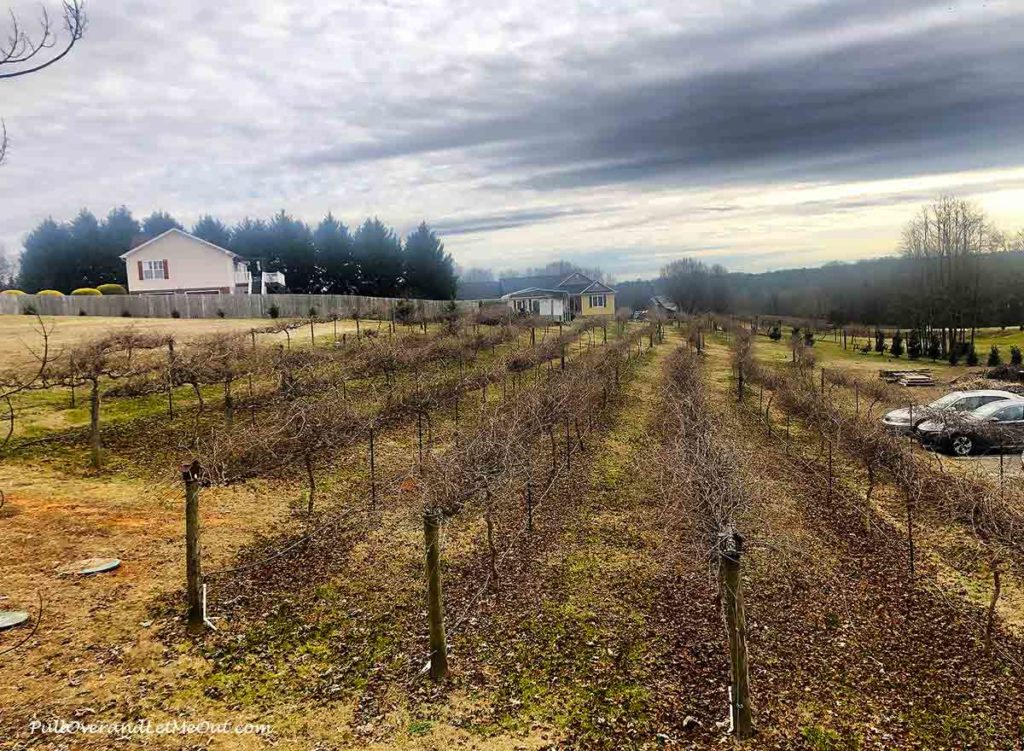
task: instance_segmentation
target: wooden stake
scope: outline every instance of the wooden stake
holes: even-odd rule
[[[751,737],[753,733],[752,711],[750,704],[746,638],[746,629],[740,572],[743,537],[729,527],[719,534],[719,567],[728,635],[731,673],[730,702],[731,722],[734,735],[741,740]]]
[[[199,495],[203,471],[197,460],[190,465],[183,467],[182,476],[185,486],[186,560],[186,575],[188,610],[187,617],[187,628],[189,633],[196,634],[201,633],[205,626],[203,617],[201,557],[200,536]]]
[[[446,636],[445,632],[440,563],[440,549],[439,532],[442,516],[440,509],[428,509],[424,515],[424,525],[427,579],[428,583],[428,608],[430,659],[430,677],[435,681],[442,681],[447,677],[448,669]]]

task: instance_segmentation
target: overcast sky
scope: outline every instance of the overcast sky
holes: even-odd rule
[[[509,269],[563,258],[600,266],[620,279],[651,274],[670,259],[692,254],[735,270],[762,270],[893,253],[901,227],[917,206],[946,190],[975,199],[1008,231],[1024,227],[1024,2],[892,0],[773,1],[455,0],[369,0],[305,3],[276,0],[90,0],[87,35],[67,59],[40,74],[0,82],[0,109],[12,141],[7,165],[0,167],[0,244],[17,251],[26,232],[44,217],[69,218],[82,206],[100,214],[124,202],[140,217],[155,209],[168,210],[188,225],[206,210],[231,222],[284,209],[313,223],[330,210],[352,225],[373,214],[404,232],[424,218],[436,228],[460,265]],[[15,0],[12,7],[27,21],[39,5]]]

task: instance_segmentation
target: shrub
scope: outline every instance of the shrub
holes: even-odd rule
[[[172,310],[171,315],[172,318],[179,319],[181,316],[180,312],[177,310]]]
[[[959,347],[955,343],[949,348],[948,360],[949,364],[954,366],[959,363],[960,356]]]
[[[125,287],[116,283],[108,283],[99,285],[95,288],[103,295],[127,295],[128,293]]]
[[[782,336],[781,326],[779,324],[775,324],[770,327],[768,334],[769,338],[773,341],[777,342],[781,340]]]
[[[809,347],[813,347],[815,343],[814,336],[814,332],[809,328],[804,331],[804,344]]]
[[[874,336],[875,342],[874,347],[875,351],[879,353],[883,353],[886,349],[884,333],[880,329],[876,329]]]
[[[903,343],[903,337],[900,331],[898,329],[893,335],[890,350],[892,356],[898,358],[902,356],[904,350]]]
[[[37,315],[37,311],[34,305],[28,304],[23,307],[22,312],[25,315]]]
[[[941,342],[939,336],[933,332],[930,336],[927,349],[928,355],[932,361],[936,361],[941,353]]]
[[[102,294],[98,289],[94,288],[78,288],[69,293],[73,296],[98,296]]]
[[[0,294],[9,295],[25,295],[26,293],[21,290],[13,289],[8,289],[0,292]]]
[[[86,311],[81,309],[80,308],[78,315],[81,316],[86,316],[88,315]]]
[[[315,306],[309,308],[308,315],[311,318],[315,318],[317,315],[317,309]]]
[[[966,364],[969,366],[977,366],[979,362],[979,359],[974,346],[973,343],[968,346],[966,360]]]
[[[225,312],[221,309],[218,308],[216,312],[217,317],[220,318],[224,318],[225,316]]]
[[[272,304],[268,309],[268,313],[269,317],[273,319],[277,319],[280,315],[280,308],[276,304]]]
[[[394,312],[394,317],[396,322],[406,324],[411,323],[414,319],[415,313],[415,309],[410,300],[401,300],[395,305]]]
[[[121,316],[124,317],[132,317],[132,316],[131,312],[126,309],[122,311]]]
[[[1024,360],[1021,349],[1016,345],[1012,345],[1010,349],[1010,361],[1012,365],[1020,366]]]
[[[46,289],[35,293],[40,296],[57,296],[61,297],[65,295],[58,290]]]
[[[995,367],[1002,364],[1001,354],[998,346],[992,344],[987,360],[987,365],[990,367]]]
[[[912,329],[908,335],[907,354],[909,359],[918,359],[922,353],[922,342],[920,332],[916,329]]]

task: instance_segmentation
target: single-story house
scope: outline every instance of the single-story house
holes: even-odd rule
[[[557,277],[527,277],[502,279],[499,284],[506,291],[500,298],[514,309],[523,311],[546,310],[558,310],[558,301],[561,301],[562,309],[560,313],[538,313],[568,320],[578,316],[601,315],[613,315],[615,311],[615,289],[579,273],[574,273],[561,280]]]
[[[529,288],[502,296],[502,300],[506,302],[513,310],[526,314],[549,317],[558,320],[570,321],[570,309],[569,295],[565,290]]]
[[[227,249],[201,239],[175,227],[137,246],[120,256],[126,265],[129,293],[134,294],[248,294],[252,292],[252,276],[246,259]],[[267,282],[284,284],[284,275],[262,273],[261,291],[265,291]]]

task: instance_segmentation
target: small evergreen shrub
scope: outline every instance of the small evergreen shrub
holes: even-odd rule
[[[277,319],[280,315],[280,308],[276,304],[272,304],[268,309],[268,313],[269,317],[273,319]]]
[[[992,344],[987,360],[987,365],[990,367],[995,367],[1002,364],[1001,354],[998,346]]]
[[[179,319],[181,316],[180,312],[177,310],[172,310],[171,315],[172,318]]]
[[[0,294],[9,295],[23,295],[27,294],[24,291],[16,289],[8,289],[0,292]]]
[[[1021,349],[1016,345],[1012,345],[1010,349],[1010,361],[1012,365],[1020,366],[1024,360]]]
[[[893,335],[890,350],[892,356],[898,358],[902,356],[904,350],[903,343],[903,337],[900,331],[898,329]]]
[[[98,289],[94,288],[77,288],[70,293],[73,296],[98,296],[102,294]]]
[[[81,309],[80,308],[78,315],[81,316],[86,316],[88,315],[86,311]]]
[[[809,328],[804,331],[804,342],[805,346],[809,347],[813,347],[815,343],[814,336],[814,332]]]
[[[96,289],[103,295],[127,295],[128,293],[127,289],[122,285],[115,283],[106,283],[97,286]]]
[[[397,323],[407,324],[411,323],[415,317],[415,308],[411,301],[407,300],[401,300],[395,305],[394,312],[394,317]]]
[[[979,360],[977,353],[973,344],[970,344],[967,349],[966,364],[969,366],[978,366]]]
[[[218,318],[219,318],[223,319],[225,316],[225,312],[221,309],[218,308],[216,312]]]
[[[58,290],[46,289],[35,293],[40,296],[50,296],[61,297],[65,295]]]
[[[130,311],[126,309],[122,311],[121,316],[122,317],[132,317],[132,315]]]
[[[922,342],[920,333],[917,329],[913,329],[908,333],[907,354],[909,359],[917,360],[922,354]]]

